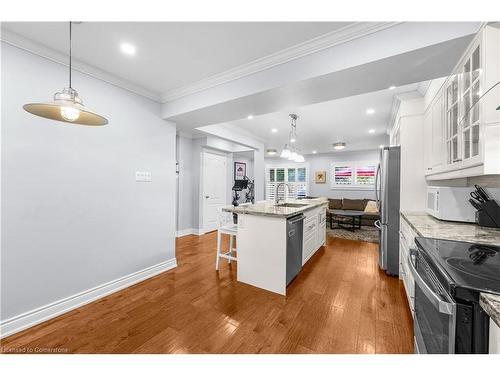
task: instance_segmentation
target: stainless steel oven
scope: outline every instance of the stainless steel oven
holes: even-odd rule
[[[413,275],[415,283],[414,340],[415,338],[415,352],[423,354],[432,353],[455,353],[456,317],[457,306],[454,300],[444,287],[430,265],[423,252],[412,249],[408,261],[410,271]]]

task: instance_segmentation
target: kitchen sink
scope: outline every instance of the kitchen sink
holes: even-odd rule
[[[279,204],[276,206],[283,207],[298,208],[303,207],[308,205],[309,204],[295,203],[282,203],[284,204]]]

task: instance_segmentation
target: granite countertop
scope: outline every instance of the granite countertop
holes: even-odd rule
[[[402,210],[401,214],[409,224],[420,236],[424,237],[458,241],[484,244],[500,246],[500,229],[483,227],[476,224],[466,223],[450,222],[439,220],[425,213],[419,212],[403,212]]]
[[[226,212],[231,212],[239,214],[247,214],[265,216],[273,216],[287,218],[322,205],[328,204],[328,198],[315,198],[313,199],[289,200],[281,203],[290,203],[303,204],[303,207],[284,207],[279,205],[277,206],[272,202],[263,202],[250,205],[233,207],[235,206],[227,206],[222,209]]]
[[[500,326],[500,295],[496,295],[488,293],[480,293],[480,305],[497,325]]]

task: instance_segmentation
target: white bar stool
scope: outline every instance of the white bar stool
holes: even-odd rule
[[[232,246],[237,235],[237,224],[234,224],[233,218],[233,214],[229,212],[219,212],[219,226],[217,230],[217,247],[216,268],[217,272],[219,268],[219,259],[222,258],[227,259],[229,265],[231,262],[231,260],[237,261],[237,257],[233,256],[233,251],[238,250]],[[222,234],[226,234],[230,236],[229,239],[229,251],[223,253],[221,247]],[[246,206],[251,205],[251,203],[243,203],[238,206]]]

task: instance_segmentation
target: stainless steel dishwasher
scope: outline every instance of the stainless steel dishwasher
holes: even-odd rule
[[[286,284],[288,285],[296,276],[300,271],[302,267],[302,258],[303,236],[303,227],[304,215],[300,214],[287,219],[287,223],[286,228],[287,232],[286,263]]]

